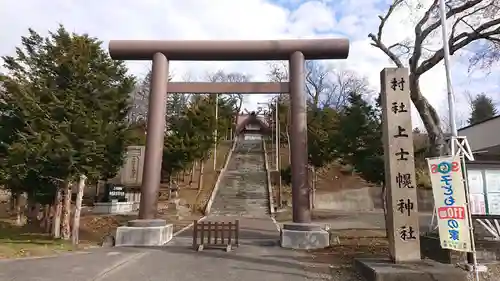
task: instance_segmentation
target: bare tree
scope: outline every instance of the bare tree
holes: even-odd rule
[[[149,91],[149,89],[151,78],[151,72],[149,72],[136,86],[134,90],[131,94],[131,109],[129,110],[128,119],[130,123],[138,123],[145,122],[147,119]]]
[[[369,87],[368,81],[366,77],[361,77],[355,71],[339,70],[341,71],[336,71],[331,75],[333,75],[332,88],[331,86],[332,91],[327,93],[323,98],[322,104],[324,107],[328,107],[333,108],[339,110],[348,104],[348,98],[350,93],[359,93],[364,95],[368,97],[374,93]]]
[[[278,62],[270,63],[268,64],[269,70],[267,76],[270,82],[287,82],[289,79],[288,67],[288,63],[284,61],[280,61]]]
[[[470,58],[470,70],[475,67],[478,67],[482,69],[486,69],[490,70],[492,66],[496,63],[500,61],[500,42],[496,42],[492,40],[493,41],[488,41],[480,47],[476,53]],[[500,40],[500,39],[495,38],[495,40]]]
[[[308,94],[309,98],[310,105],[314,107],[318,107],[320,102],[320,98],[324,96],[330,96],[334,89],[335,88],[330,79],[331,69],[326,65],[317,61],[307,61],[305,65],[306,77],[306,90]]]
[[[306,93],[307,91],[310,106],[316,107],[320,106],[325,107],[330,107],[336,109],[340,109],[347,104],[347,100],[349,93],[353,92],[364,93],[370,93],[368,80],[364,77],[360,77],[355,71],[341,70],[334,70],[329,66],[317,61],[307,61],[305,66],[306,76]],[[288,81],[288,67],[286,63],[282,62],[269,65],[268,79],[272,82],[283,82]],[[287,98],[282,97],[283,100]]]
[[[408,8],[409,4],[404,0],[395,0],[384,15],[379,16],[380,22],[377,33],[368,35],[372,41],[372,45],[384,52],[396,66],[402,68],[408,65],[410,70],[409,85],[411,98],[422,120],[427,132],[431,146],[431,153],[436,156],[444,152],[444,135],[442,130],[438,113],[423,95],[420,86],[420,77],[443,60],[444,51],[441,47],[434,51],[428,47],[435,36],[439,34],[441,24],[439,16],[439,0],[434,0],[426,10],[420,2],[411,12],[424,12],[416,23],[414,30],[414,39],[407,39],[389,46],[383,42],[383,32],[388,20],[396,10]],[[447,0],[446,20],[451,21],[451,33],[449,39],[450,51],[451,55],[475,41],[498,42],[498,37],[500,33],[499,0]],[[408,64],[404,64],[404,59],[408,59]]]
[[[207,80],[211,82],[227,82],[232,83],[245,82],[249,82],[251,77],[239,72],[233,72],[227,73],[222,70],[219,70],[214,73],[211,73],[207,75]],[[237,112],[240,112],[243,104],[244,99],[244,95],[241,93],[230,93],[229,96],[234,99],[238,100],[237,108]]]

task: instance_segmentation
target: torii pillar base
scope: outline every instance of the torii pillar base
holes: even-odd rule
[[[305,250],[316,249],[323,249],[330,246],[330,239],[328,231],[324,230],[318,225],[306,223],[288,223],[283,226],[280,235],[280,244],[282,248]]]

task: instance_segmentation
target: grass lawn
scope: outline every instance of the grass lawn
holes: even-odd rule
[[[0,259],[25,257],[53,255],[63,252],[71,251],[83,248],[89,245],[84,243],[78,247],[72,246],[70,241],[66,241],[52,238],[47,234],[42,233],[40,229],[34,226],[16,226],[12,220],[6,219],[0,219]]]

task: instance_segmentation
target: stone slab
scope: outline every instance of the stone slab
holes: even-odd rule
[[[116,231],[115,246],[163,246],[171,240],[173,236],[173,224],[168,224],[163,226],[148,226],[140,227],[124,226],[118,227]]]
[[[391,260],[359,259],[354,260],[354,266],[358,273],[367,281],[449,281],[467,281],[467,273],[464,271],[451,265],[442,264],[437,262],[424,260],[417,262],[394,264]]]
[[[283,225],[283,229],[289,230],[304,231],[318,231],[322,230],[322,227],[319,225],[307,223],[286,223]]]
[[[93,213],[100,214],[126,214],[130,213],[134,211],[134,202],[97,202],[99,203],[94,203],[94,207],[92,211]]]
[[[309,249],[322,249],[328,247],[330,244],[330,239],[329,234],[327,231],[313,225],[308,228],[313,230],[304,230],[288,229],[282,228],[280,235],[280,243],[283,248],[308,250]]]
[[[166,221],[162,219],[138,219],[136,220],[132,220],[128,222],[128,226],[131,227],[162,227],[167,225]]]

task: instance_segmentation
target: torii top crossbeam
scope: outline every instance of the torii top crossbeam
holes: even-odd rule
[[[109,53],[113,59],[128,60],[151,60],[155,53],[162,53],[170,60],[193,61],[248,61],[271,60],[288,60],[293,52],[299,51],[302,52],[306,60],[337,59],[346,59],[349,52],[349,39],[304,39],[282,40],[231,40],[223,41],[201,40],[169,40],[165,41],[159,40],[111,40],[109,43]]]

